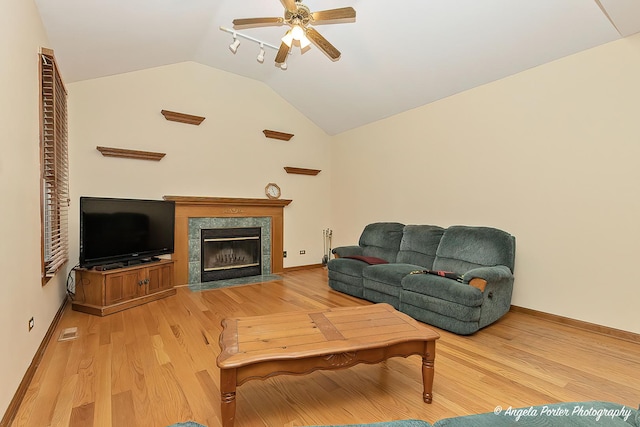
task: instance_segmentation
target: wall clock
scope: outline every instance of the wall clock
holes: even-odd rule
[[[269,183],[265,188],[265,192],[266,196],[270,199],[279,199],[281,195],[281,190],[279,186],[277,184],[273,183]]]

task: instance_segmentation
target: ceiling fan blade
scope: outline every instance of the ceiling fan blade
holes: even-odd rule
[[[275,59],[275,63],[280,64],[284,63],[286,60],[290,48],[286,43],[282,42],[278,51]]]
[[[307,37],[321,50],[333,60],[335,61],[339,59],[341,55],[340,51],[339,51],[330,43],[317,31],[313,28],[309,27],[306,31]]]
[[[320,11],[312,13],[312,18],[315,23],[322,23],[320,21],[329,21],[347,19],[356,19],[356,11],[351,7],[345,7],[343,8],[334,9],[328,10]]]
[[[285,7],[288,11],[294,12],[298,9],[297,8],[295,0],[281,0]]]
[[[269,18],[256,18],[236,19],[232,20],[234,28],[243,27],[261,26],[282,25],[284,21],[283,18],[277,17],[271,17]]]

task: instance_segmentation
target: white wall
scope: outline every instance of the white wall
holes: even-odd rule
[[[38,51],[40,47],[50,47],[36,8],[32,0],[3,0],[0,4],[0,38],[2,45],[0,52],[0,184],[1,215],[0,220],[0,270],[2,274],[0,289],[0,342],[4,344],[0,356],[0,413],[4,414],[64,297],[64,274],[56,276],[45,287],[41,285],[40,218],[40,190],[38,76]],[[32,331],[28,332],[28,321],[33,316],[36,324]]]
[[[323,253],[322,231],[329,224],[329,137],[263,83],[218,70],[192,62],[187,62],[162,67],[70,84],[70,145],[72,213],[70,222],[73,260],[78,261],[78,201],[80,196],[126,197],[159,199],[166,195],[256,198],[265,198],[264,189],[267,183],[275,181],[282,189],[282,198],[294,200],[285,210],[284,248],[288,253],[284,267],[321,263]],[[95,146],[104,146],[167,153],[160,162],[102,157]],[[163,109],[207,117],[199,126],[167,121],[159,112]],[[263,128],[295,134],[290,141],[267,139],[262,132]],[[286,174],[284,166],[290,166],[323,170],[316,176]],[[305,250],[307,255],[299,255],[299,250]]]
[[[517,236],[514,305],[639,333],[640,325],[637,320],[637,281],[633,273],[638,264],[640,235],[640,167],[640,35],[636,36],[602,46],[339,135],[332,140],[332,221],[335,245],[355,243],[364,225],[374,221],[398,221],[403,223],[488,225],[506,230]]]

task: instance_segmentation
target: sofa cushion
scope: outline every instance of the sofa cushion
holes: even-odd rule
[[[466,306],[471,307],[481,306],[483,302],[483,294],[480,290],[476,288],[449,278],[427,274],[406,275],[402,280],[402,289],[408,291],[452,302]]]
[[[329,286],[333,289],[358,297],[363,297],[362,276],[362,270],[370,265],[359,260],[344,258],[328,260],[328,270]]]
[[[430,225],[407,225],[404,228],[399,250],[396,261],[400,263],[413,264],[423,267],[427,269],[431,269],[436,256],[437,249],[444,232],[442,227]]]
[[[398,297],[401,289],[401,282],[404,277],[420,267],[412,264],[403,264],[393,263],[391,264],[385,264],[369,266],[363,270],[363,286],[367,288]]]
[[[362,252],[362,256],[382,258],[390,262],[395,262],[402,238],[404,224],[392,222],[380,222],[367,225],[360,236],[359,245],[363,248]]]
[[[329,272],[338,272],[345,275],[360,278],[362,277],[362,271],[370,265],[362,261],[356,259],[346,258],[338,258],[336,259],[329,260],[328,264],[328,268]]]
[[[439,244],[432,269],[453,271],[462,274],[471,269],[482,266],[490,266],[503,265],[508,267],[513,272],[515,253],[515,239],[510,234],[498,229],[487,227],[453,226],[446,229]]]

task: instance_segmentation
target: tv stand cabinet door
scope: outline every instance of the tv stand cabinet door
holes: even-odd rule
[[[105,305],[109,305],[129,300],[144,295],[145,291],[144,286],[144,276],[143,271],[136,269],[117,273],[105,275]]]
[[[146,276],[148,279],[147,294],[151,294],[173,288],[173,263],[169,264],[159,265],[158,266],[148,267]]]

